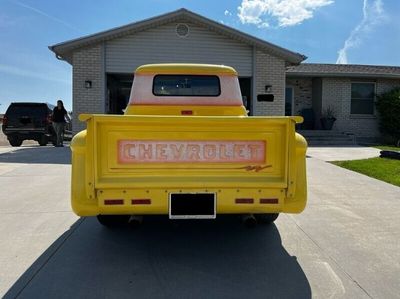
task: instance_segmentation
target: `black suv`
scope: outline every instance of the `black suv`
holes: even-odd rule
[[[45,146],[49,142],[55,143],[56,137],[52,124],[52,112],[55,106],[47,103],[11,103],[6,112],[3,121],[2,129],[4,134],[7,136],[10,145],[15,146],[20,146],[24,140],[36,140],[41,146]],[[71,135],[71,131],[67,130],[66,136]]]

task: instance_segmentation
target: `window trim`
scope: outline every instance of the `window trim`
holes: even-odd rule
[[[218,75],[203,75],[183,74],[158,74],[153,77],[152,84],[152,94],[157,97],[219,97],[221,94],[221,84],[220,79]],[[213,77],[217,78],[218,82],[218,91],[219,91],[217,95],[168,95],[156,94],[155,91],[155,78],[159,76],[180,76],[182,77],[187,76],[206,77]]]
[[[376,111],[375,106],[376,100],[377,86],[377,82],[375,81],[351,81],[350,84],[351,84],[350,87],[350,116],[359,117],[361,118],[367,116],[366,118],[368,118],[368,116],[376,116]],[[360,84],[373,84],[374,86],[373,106],[373,113],[369,114],[352,113],[351,110],[351,106],[353,98],[351,94],[352,92],[352,87],[353,83]],[[363,98],[356,98],[359,99],[365,99]]]

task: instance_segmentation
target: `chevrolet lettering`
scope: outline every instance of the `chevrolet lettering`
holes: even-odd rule
[[[184,163],[182,162],[194,163],[198,162],[229,163],[236,162],[261,163],[265,163],[265,141],[197,141],[193,140],[183,141],[178,140],[172,141],[151,141],[129,140],[120,140],[118,144],[119,148],[119,159],[120,163],[149,163],[153,162],[176,163]]]

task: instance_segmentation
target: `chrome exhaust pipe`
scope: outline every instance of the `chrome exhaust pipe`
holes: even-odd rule
[[[253,228],[257,225],[257,221],[253,214],[246,214],[241,216],[243,217],[241,218],[242,222],[245,226],[249,228]]]
[[[136,227],[141,225],[143,221],[143,216],[137,215],[131,215],[129,219],[129,224],[134,226]]]

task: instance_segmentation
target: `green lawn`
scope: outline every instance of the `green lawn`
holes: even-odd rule
[[[341,167],[361,173],[374,178],[387,182],[400,187],[400,160],[398,160],[376,157],[378,158],[373,158],[361,160],[341,161],[336,161],[332,163]]]
[[[373,147],[383,150],[387,150],[400,151],[400,147],[391,146],[385,145],[376,145],[378,146],[373,146]]]

